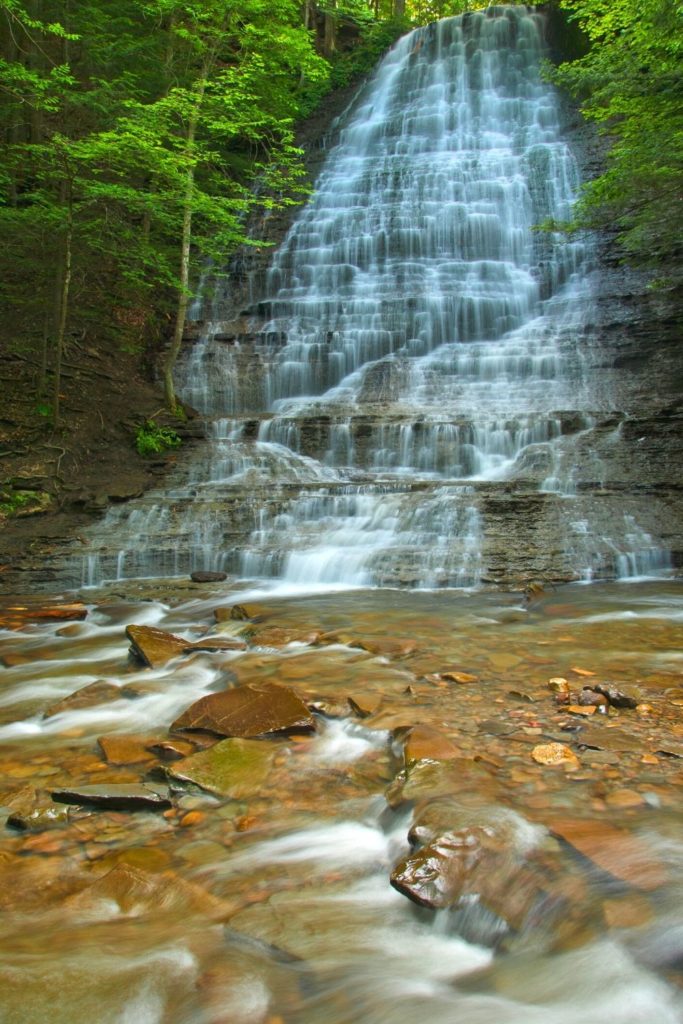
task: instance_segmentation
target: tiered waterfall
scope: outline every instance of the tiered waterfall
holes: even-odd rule
[[[219,289],[201,339],[184,358],[180,390],[185,400],[207,417],[209,437],[201,453],[180,466],[170,490],[115,511],[87,557],[86,578],[177,574],[193,569],[223,569],[240,577],[275,577],[302,583],[450,586],[647,573],[667,563],[652,509],[625,506],[615,476],[627,458],[609,378],[598,374],[590,329],[594,272],[586,240],[535,228],[544,222],[568,220],[579,185],[577,162],[562,132],[559,98],[542,77],[543,16],[521,7],[492,7],[419,29],[398,42],[347,111],[314,190],[273,259],[265,283],[255,276],[248,308],[230,308],[230,293]]]

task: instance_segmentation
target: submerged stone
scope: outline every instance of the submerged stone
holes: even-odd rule
[[[98,680],[83,687],[48,707],[43,714],[43,718],[48,718],[64,712],[85,709],[120,699],[122,695],[121,689],[117,686],[102,680]]]
[[[168,777],[185,782],[190,782],[212,793],[234,799],[242,799],[259,794],[262,790],[278,748],[265,741],[238,739],[227,739],[174,764],[166,769]]]
[[[658,888],[668,880],[668,872],[652,847],[646,840],[626,830],[617,828],[603,821],[567,818],[551,820],[548,824],[550,831],[603,871],[641,890],[648,891]]]
[[[157,787],[143,783],[139,784],[111,784],[74,786],[52,790],[52,798],[57,802],[132,811],[139,810],[163,810],[172,806],[168,791],[165,787]]]
[[[311,731],[315,729],[315,719],[301,699],[291,690],[281,686],[265,684],[259,687],[248,685],[209,695],[192,704],[171,726],[171,730],[207,730],[223,736],[253,737],[289,730],[302,730]]]
[[[188,882],[168,870],[161,873],[147,871],[127,863],[121,863],[79,893],[67,898],[65,905],[72,911],[97,911],[102,903],[115,904],[121,914],[138,916],[148,913],[156,915],[182,913],[188,915],[200,914],[211,920],[220,920],[228,916],[232,909],[231,905],[217,899],[200,887]]]
[[[104,758],[110,764],[118,765],[151,762],[155,760],[155,755],[148,749],[154,742],[153,738],[129,735],[100,736],[97,741]]]

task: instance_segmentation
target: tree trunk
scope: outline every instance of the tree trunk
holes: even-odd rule
[[[173,375],[175,364],[181,348],[189,300],[189,284],[193,210],[192,205],[194,191],[195,173],[194,155],[197,126],[206,86],[206,77],[209,71],[210,62],[207,58],[202,69],[202,76],[198,84],[197,101],[188,123],[185,150],[187,165],[181,236],[181,249],[179,273],[179,292],[172,340],[163,362],[163,379],[166,404],[170,412],[176,413],[177,404]]]
[[[68,312],[72,265],[73,217],[72,194],[70,183],[67,187],[67,218],[64,245],[62,280],[62,286],[60,292],[59,318],[56,338],[54,368],[52,414],[53,412],[53,426],[58,427],[60,419],[60,403],[61,369]]]
[[[329,10],[324,13],[324,41],[323,48],[325,57],[328,57],[334,54],[337,48],[337,31],[336,16]]]

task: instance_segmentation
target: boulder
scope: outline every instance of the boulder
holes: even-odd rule
[[[199,583],[208,583],[225,581],[228,577],[228,573],[217,571],[195,571],[190,574],[191,581]]]
[[[227,739],[215,744],[207,750],[201,751],[175,763],[166,769],[168,777],[185,782],[190,782],[214,794],[240,800],[258,795],[262,791],[278,747],[265,741],[238,739]]]
[[[315,727],[315,719],[301,699],[291,689],[271,684],[265,684],[259,687],[247,685],[203,697],[188,708],[171,726],[171,730],[206,730],[222,736],[247,738],[292,730],[312,731]]]

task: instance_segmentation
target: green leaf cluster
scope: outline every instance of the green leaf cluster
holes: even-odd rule
[[[176,431],[168,427],[158,425],[153,418],[145,421],[136,429],[135,440],[135,448],[141,456],[148,456],[161,453],[169,449],[181,446],[181,440]]]
[[[683,77],[681,73],[683,54],[683,6],[679,0],[641,0],[637,5],[630,0],[561,0],[561,5],[585,33],[591,45],[585,57],[563,64],[552,74],[556,82],[581,100],[584,114],[598,125],[609,146],[607,170],[586,185],[578,207],[575,225],[614,228],[625,253],[634,261],[654,269],[661,278],[680,282],[683,241]]]

